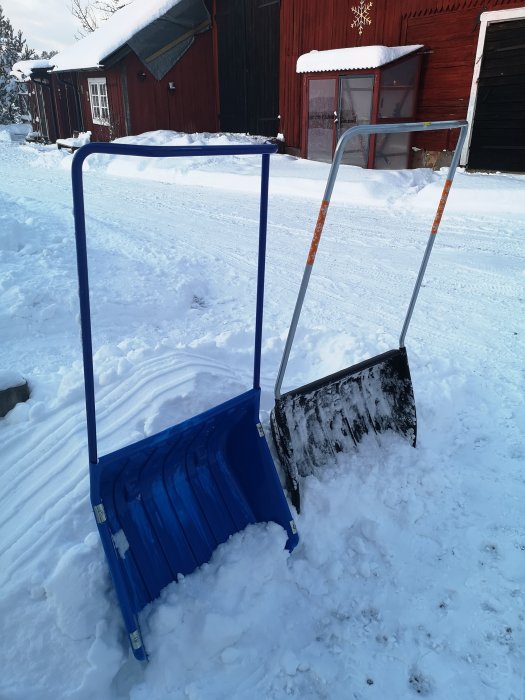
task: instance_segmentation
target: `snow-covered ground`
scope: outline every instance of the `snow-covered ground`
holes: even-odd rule
[[[252,526],[228,540],[200,570],[167,588],[141,619],[151,662],[141,665],[131,656],[90,505],[70,179],[71,155],[54,147],[20,145],[12,129],[0,130],[0,371],[20,373],[29,380],[33,395],[0,420],[0,616],[1,700],[49,700],[59,698],[113,700],[217,699],[386,700],[426,696],[441,700],[522,700],[525,696],[525,425],[524,388],[525,176],[458,173],[407,338],[418,416],[417,449],[390,435],[381,446],[366,440],[355,454],[303,482],[304,509],[297,518],[301,543],[290,556],[283,550],[285,533],[275,524]],[[208,158],[163,162],[92,156],[85,177],[100,452],[104,454],[197,413],[249,388],[252,358],[259,157]],[[285,381],[285,390],[397,346],[399,332],[446,173],[425,171],[378,172],[343,166],[337,183]],[[262,420],[267,429],[274,383],[329,166],[272,155],[262,380]],[[230,142],[232,137],[190,137],[164,132],[144,135],[142,143]]]

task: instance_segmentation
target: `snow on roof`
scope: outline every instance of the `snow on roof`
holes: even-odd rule
[[[33,70],[40,69],[50,69],[54,63],[46,59],[33,59],[31,60],[26,60],[17,62],[13,66],[10,74],[15,77],[15,79],[21,82],[27,81],[31,76]]]
[[[372,69],[377,68],[418,50],[423,45],[414,45],[391,47],[376,45],[372,46],[355,47],[320,51],[314,50],[299,57],[297,61],[296,73],[316,72],[338,70]]]
[[[117,11],[94,32],[85,37],[72,46],[65,49],[52,58],[55,71],[79,70],[99,67],[103,60],[128,42],[135,34],[166,13],[182,0],[149,0],[145,2],[141,0],[135,0],[132,3]]]

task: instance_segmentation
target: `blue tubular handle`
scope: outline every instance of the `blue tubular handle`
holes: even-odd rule
[[[265,153],[262,157],[261,184],[260,207],[259,238],[258,263],[257,292],[255,334],[254,370],[253,375],[253,389],[260,389],[260,376],[262,332],[264,289],[266,246],[267,218],[269,179],[269,155]]]
[[[269,162],[269,155],[277,151],[277,146],[270,144],[230,145],[220,146],[143,146],[139,145],[93,142],[83,146],[75,152],[71,169],[78,275],[84,373],[89,460],[92,465],[98,462],[97,447],[95,400],[91,324],[84,201],[82,167],[84,160],[90,155],[96,153],[111,155],[135,156],[152,158],[245,155],[262,155],[258,266],[254,366],[254,388],[259,388],[261,349],[266,235],[268,194]]]

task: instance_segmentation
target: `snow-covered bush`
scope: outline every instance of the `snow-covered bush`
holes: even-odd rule
[[[22,112],[19,99],[17,82],[11,74],[12,66],[18,61],[34,58],[35,54],[27,45],[21,31],[15,31],[10,21],[5,15],[0,5],[0,124],[16,123],[22,120]]]

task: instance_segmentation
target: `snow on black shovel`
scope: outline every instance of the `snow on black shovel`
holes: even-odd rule
[[[352,452],[366,434],[394,431],[402,435],[415,447],[417,427],[415,400],[404,341],[460,156],[468,125],[465,120],[415,123],[372,125],[361,125],[351,128],[342,135],[337,145],[319,213],[275,386],[275,406],[271,414],[271,428],[278,455],[286,472],[293,505],[300,510],[299,477],[312,474],[339,453]],[[348,141],[358,135],[401,133],[453,129],[460,129],[459,139],[453,156],[400,336],[399,347],[328,376],[282,394],[281,388],[297,326],[341,160]]]

